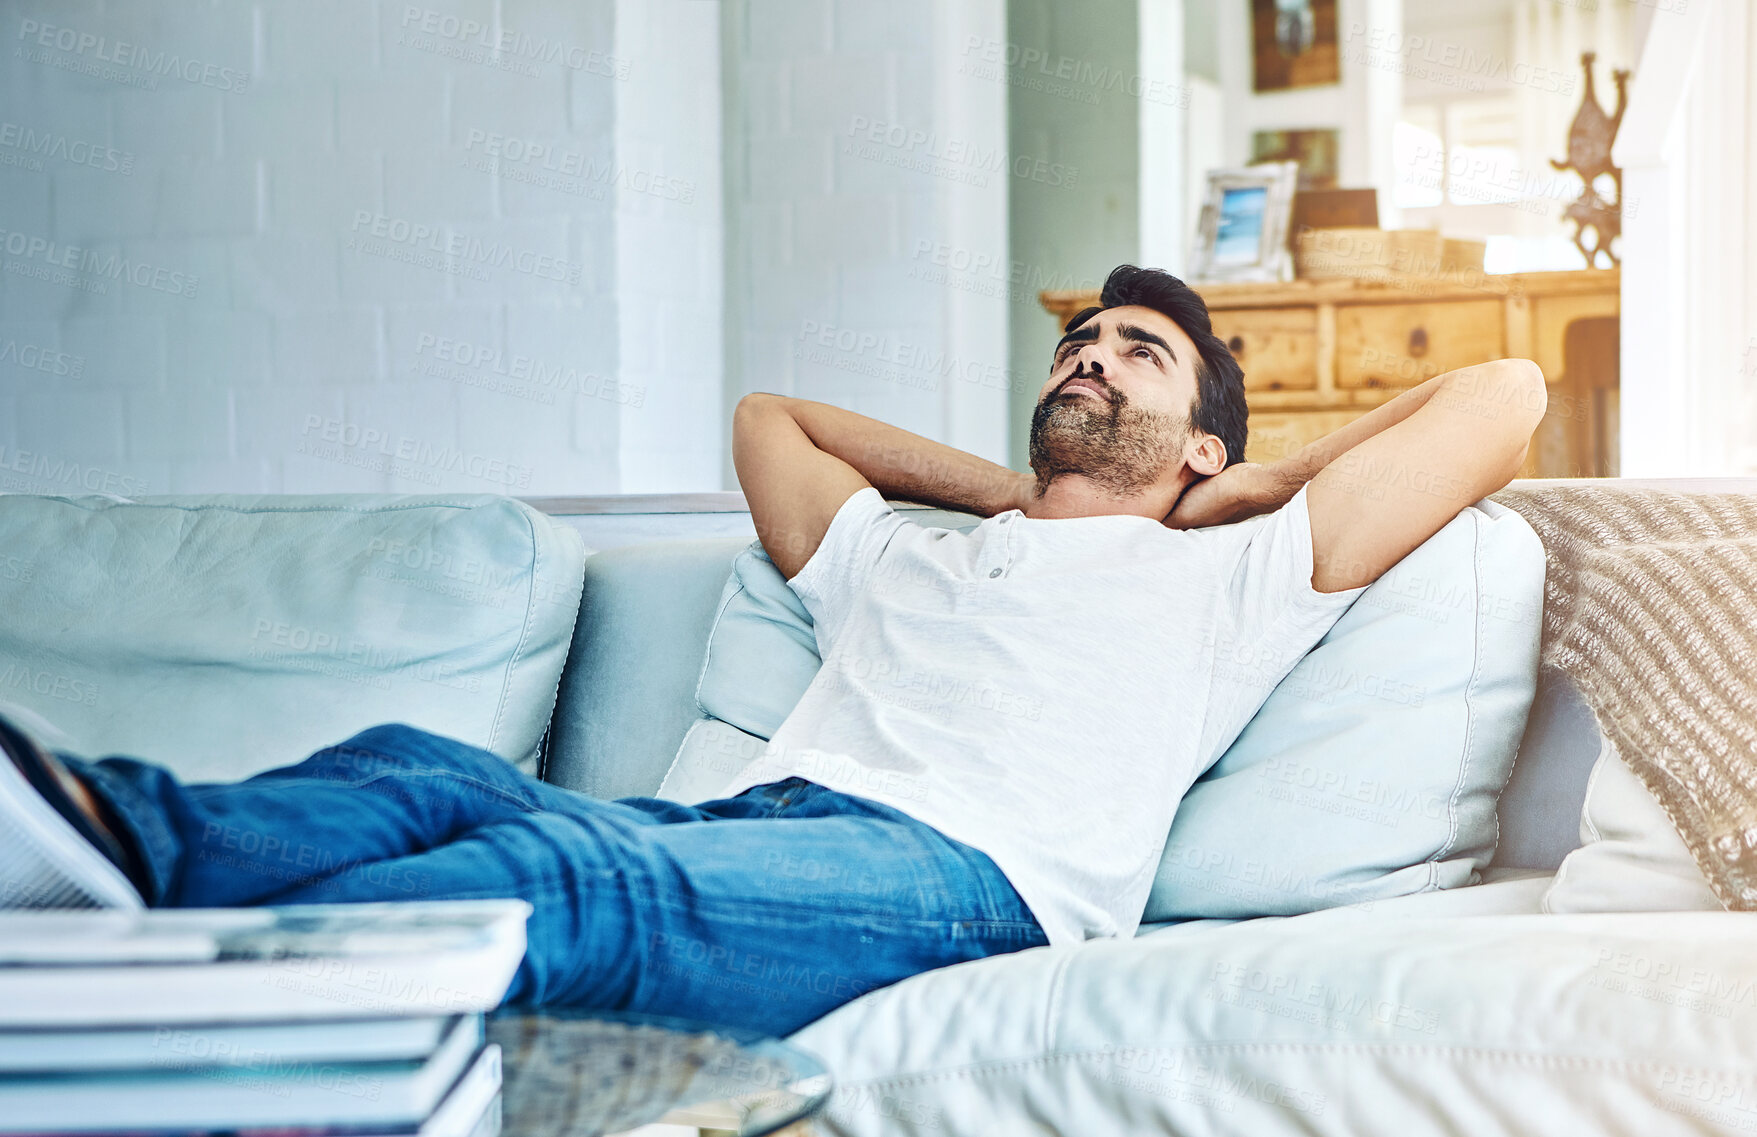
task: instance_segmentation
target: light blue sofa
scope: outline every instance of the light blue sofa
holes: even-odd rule
[[[1290,917],[1145,926],[1134,939],[1028,951],[943,969],[867,995],[796,1033],[835,1073],[839,1087],[817,1130],[837,1134],[1216,1133],[1455,1134],[1743,1132],[1757,1122],[1757,987],[1757,920],[1724,912],[1547,916],[1539,902],[1562,858],[1580,842],[1581,805],[1602,737],[1576,694],[1552,677],[1541,689],[1500,814],[1500,849],[1483,885]],[[725,494],[709,512],[565,513],[581,504],[544,503],[560,517],[503,498],[0,499],[0,700],[74,750],[136,753],[198,776],[243,776],[388,717],[477,740],[559,784],[603,797],[655,793],[692,723],[703,650],[732,558],[750,542],[748,519]],[[1712,1008],[1642,976],[1704,975],[1732,986]],[[972,519],[922,513],[927,523],[966,524]]]

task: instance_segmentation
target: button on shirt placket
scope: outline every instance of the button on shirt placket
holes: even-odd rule
[[[1011,561],[1010,539],[1012,530],[1009,524],[1014,518],[1011,514],[998,518],[996,534],[985,546],[983,562],[989,566],[986,576],[990,579],[997,579],[1003,576]]]

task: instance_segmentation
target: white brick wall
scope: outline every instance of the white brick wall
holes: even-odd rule
[[[166,492],[480,491],[534,494],[716,488],[722,463],[719,348],[719,9],[699,0],[214,0],[20,0],[0,11],[0,490]],[[651,192],[655,174],[695,185],[692,203],[665,200]],[[687,355],[658,347],[693,326],[704,329]],[[618,270],[619,242],[648,272]],[[663,419],[687,409],[698,418],[676,432]],[[512,44],[498,66],[482,44]],[[660,285],[669,278],[688,284],[674,299]],[[631,399],[625,372],[647,393]]]
[[[726,322],[728,403],[752,390],[776,391],[838,403],[998,460],[1006,459],[1007,353],[1005,300],[942,279],[933,262],[935,253],[1006,249],[1009,174],[1006,169],[1006,86],[1004,80],[970,75],[961,69],[966,38],[997,39],[1005,34],[1002,0],[893,0],[726,0]]]
[[[997,458],[1005,458],[1008,306],[974,275],[943,271],[935,258],[1007,255],[1006,79],[969,74],[967,42],[1005,36],[1003,0],[882,4],[848,0],[13,0],[0,14],[0,364],[0,490],[124,489],[128,492],[508,491],[533,495],[699,489],[733,485],[726,447],[729,406],[745,390],[776,389],[832,400]],[[125,262],[139,282],[104,275]],[[152,69],[169,58],[189,75]],[[513,264],[478,264],[503,250]]]

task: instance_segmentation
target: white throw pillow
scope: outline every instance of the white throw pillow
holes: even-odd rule
[[[1543,900],[1543,910],[1555,914],[1719,910],[1723,908],[1668,817],[1609,739],[1604,737],[1602,752],[1591,776],[1581,818],[1582,847],[1566,856]]]

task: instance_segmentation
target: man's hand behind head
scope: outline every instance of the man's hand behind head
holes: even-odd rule
[[[1276,473],[1273,468],[1250,462],[1238,462],[1214,475],[1195,481],[1187,487],[1163,522],[1168,527],[1177,529],[1198,528],[1241,521],[1276,509],[1287,502],[1299,488],[1299,483]]]

